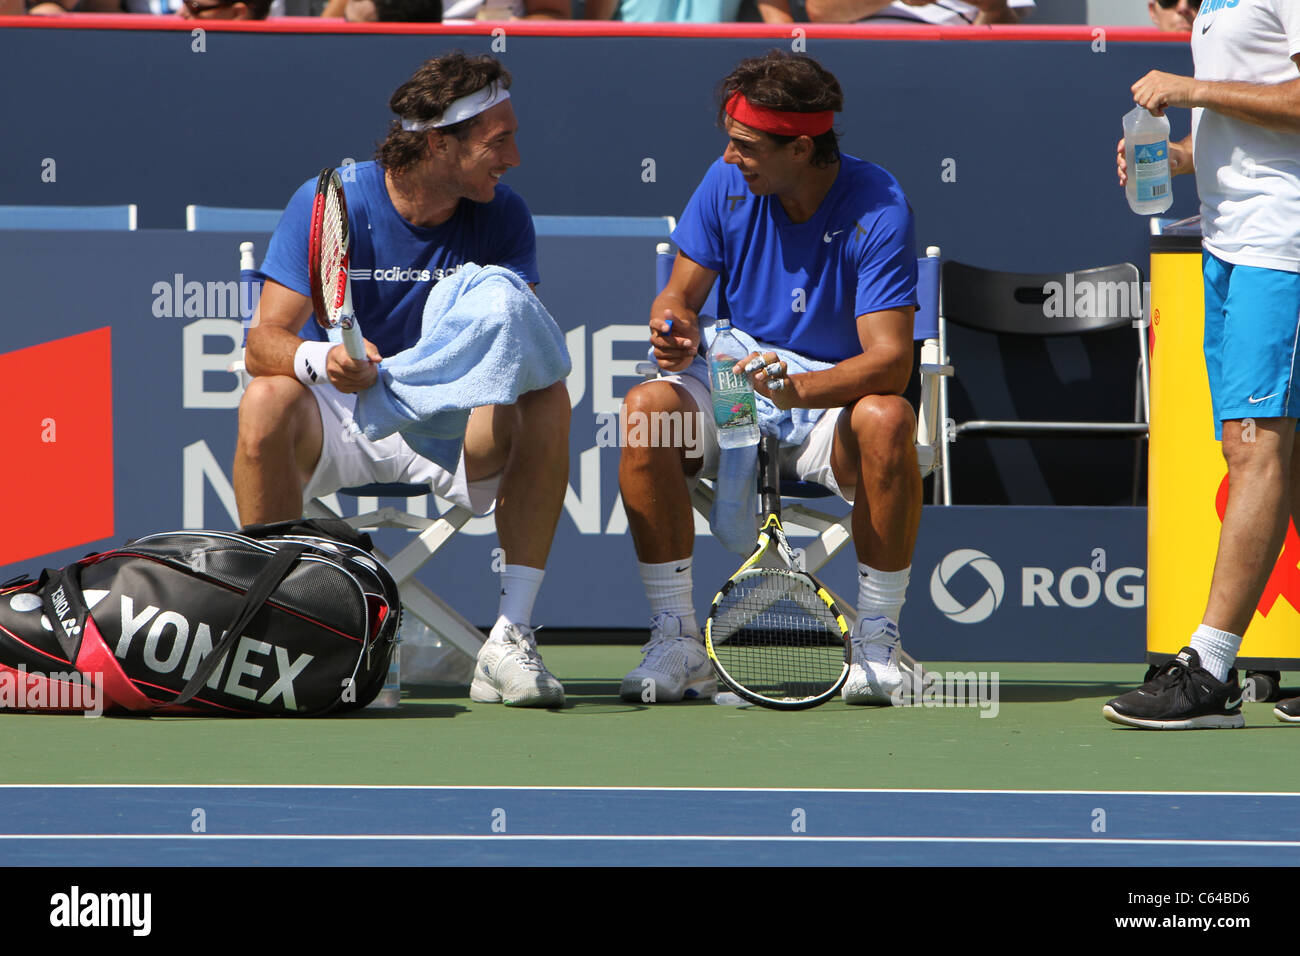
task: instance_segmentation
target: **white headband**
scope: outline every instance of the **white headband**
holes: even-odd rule
[[[453,125],[469,119],[510,98],[509,91],[497,83],[490,83],[481,89],[453,101],[447,108],[439,119],[424,121],[401,118],[402,130],[420,132]]]

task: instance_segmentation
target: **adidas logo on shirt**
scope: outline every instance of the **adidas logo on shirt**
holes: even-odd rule
[[[455,274],[463,265],[457,265],[446,268],[430,269],[416,269],[398,266],[374,269],[355,268],[348,271],[352,282],[372,281],[381,282],[422,282],[437,281]]]

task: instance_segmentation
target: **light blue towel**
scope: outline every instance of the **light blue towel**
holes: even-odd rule
[[[561,330],[521,277],[499,266],[483,267],[470,263],[432,287],[423,312],[421,338],[415,346],[382,361],[376,385],[357,395],[356,420],[366,437],[375,440],[399,431],[413,450],[450,471],[456,470],[470,411],[479,406],[514,403],[520,395],[554,384],[568,376],[572,366]]]
[[[710,524],[712,533],[727,549],[746,556],[753,551],[758,527],[757,446],[721,450]],[[781,409],[761,394],[756,394],[759,427],[762,434],[779,436],[782,445],[801,445],[826,409]],[[733,326],[732,331],[743,346],[744,354],[774,352],[787,365],[788,375],[829,368],[832,364],[801,356],[787,349],[759,341]],[[708,361],[698,355],[694,362],[683,372],[709,385]],[[706,347],[710,346],[716,334],[713,326],[702,329]]]

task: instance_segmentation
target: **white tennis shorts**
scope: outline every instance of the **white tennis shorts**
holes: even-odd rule
[[[495,506],[500,475],[472,482],[467,481],[463,451],[454,473],[417,454],[398,433],[376,441],[368,440],[354,422],[356,395],[340,392],[330,384],[310,388],[320,411],[323,438],[320,459],[304,491],[304,501],[336,492],[341,488],[376,483],[398,483],[427,484],[439,498],[467,507],[476,515],[488,514]]]
[[[831,456],[837,422],[843,409],[827,409],[817,421],[809,434],[800,446],[782,446],[780,468],[782,478],[801,480],[821,485],[851,504],[854,498],[839,487],[833,472]],[[709,387],[693,376],[684,374],[666,373],[652,381],[665,381],[678,385],[687,391],[700,411],[698,432],[703,459],[700,472],[694,477],[715,478],[717,473],[719,454],[716,424],[711,413],[712,401]]]

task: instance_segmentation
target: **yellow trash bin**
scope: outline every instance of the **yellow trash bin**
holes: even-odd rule
[[[1213,431],[1212,411],[1203,353],[1204,307],[1200,238],[1195,236],[1156,236],[1151,245],[1151,401],[1148,533],[1148,604],[1147,655],[1149,663],[1161,663],[1176,655],[1201,621],[1207,600],[1227,492],[1227,469]],[[1258,670],[1300,670],[1300,536],[1293,522],[1289,527],[1282,552],[1250,624],[1236,663],[1239,668]]]

